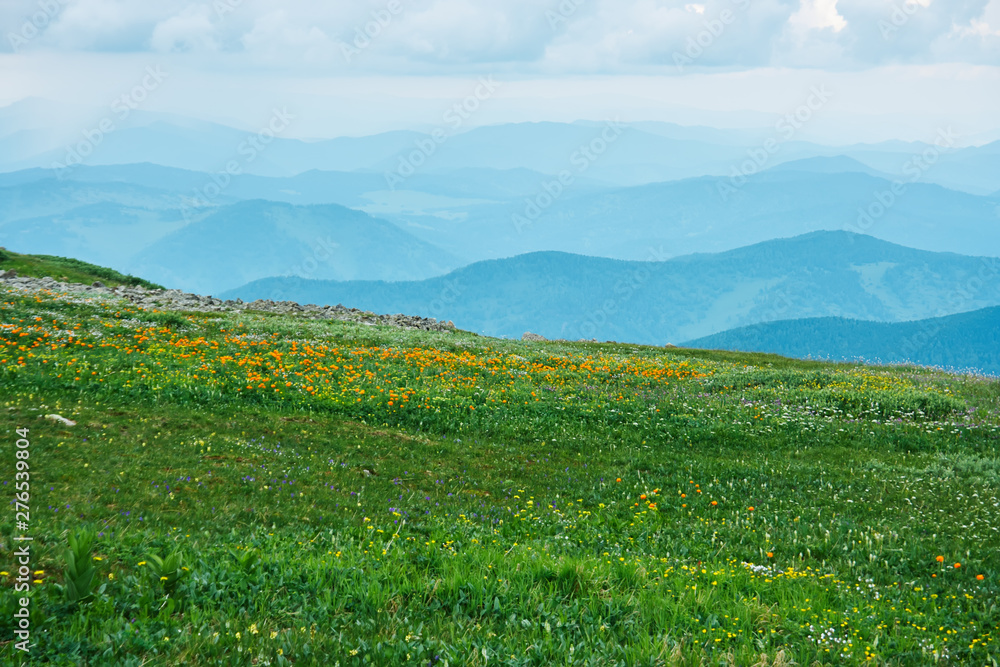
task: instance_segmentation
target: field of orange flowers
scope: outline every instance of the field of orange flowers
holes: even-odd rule
[[[575,664],[586,665],[993,664],[999,657],[997,594],[1000,590],[1000,389],[996,381],[915,368],[877,368],[616,344],[532,343],[258,314],[210,314],[143,311],[119,302],[45,293],[0,292],[0,373],[6,439],[29,428],[32,451],[32,659],[64,664]],[[95,568],[86,597],[71,594],[66,538],[90,534],[94,542],[73,557]],[[14,506],[3,519],[0,585],[14,586]],[[0,620],[0,657],[17,662],[12,624]],[[14,494],[13,453],[1,483]],[[0,617],[13,619],[15,597],[6,595]]]

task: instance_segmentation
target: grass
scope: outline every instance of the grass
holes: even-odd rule
[[[64,282],[90,284],[96,281],[102,281],[107,287],[127,286],[131,287],[140,286],[149,289],[163,289],[160,285],[129,275],[122,274],[115,270],[74,259],[47,255],[20,254],[0,247],[0,271],[14,270],[19,275],[37,278],[51,277]]]
[[[1000,385],[995,381],[915,368],[880,368],[793,361],[775,357],[618,345],[505,342],[464,333],[421,332],[274,316],[149,312],[119,301],[3,292],[0,314],[0,416],[9,448],[3,487],[13,494],[15,429],[30,429],[32,569],[32,660],[57,664],[438,665],[833,665],[996,664],[1000,582]],[[81,602],[65,592],[69,536],[92,530],[93,596]],[[0,598],[0,660],[17,663],[12,621],[17,595]],[[3,539],[0,586],[14,586],[13,541]],[[13,506],[1,521],[3,536],[15,535]],[[72,427],[44,417],[54,413],[78,422]]]

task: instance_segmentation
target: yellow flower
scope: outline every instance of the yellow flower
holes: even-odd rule
[[[146,561],[141,561],[136,565],[141,566],[142,566],[146,565]]]
[[[113,573],[108,573],[108,579],[113,581],[114,577]]]
[[[236,632],[235,636],[237,640],[241,639],[241,634],[240,632]]]
[[[272,631],[270,634],[270,639],[272,639],[272,640],[276,638],[278,634],[276,631]]]
[[[44,574],[44,570],[38,570],[34,572],[35,576]]]
[[[165,576],[161,576],[160,579],[161,581],[165,581],[169,579],[169,577]]]
[[[248,631],[252,634],[259,634],[256,623],[255,623],[250,626],[250,627]]]

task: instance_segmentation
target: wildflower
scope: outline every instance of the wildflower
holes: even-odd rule
[[[957,569],[961,567],[961,563],[957,562],[954,564],[954,568]]]
[[[774,555],[773,552],[767,552],[767,557],[769,558],[773,558]]]
[[[621,478],[616,478],[616,483],[620,483],[622,481]]]
[[[641,494],[640,496],[640,500],[646,500],[647,498],[646,494]]]
[[[146,561],[141,561],[136,565],[138,566],[142,566],[146,565]]]
[[[748,507],[748,511],[753,512],[755,508],[753,506],[749,506],[751,507]]]
[[[944,562],[944,556],[942,555],[940,555],[936,557],[937,562],[942,563]]]
[[[979,581],[983,581],[985,577],[981,574],[977,574],[979,575],[976,575],[976,579]]]
[[[713,501],[715,500],[711,501],[711,505],[713,506],[717,506],[717,501]]]
[[[108,573],[108,579],[110,580],[114,580],[114,574],[112,573]]]
[[[170,578],[166,576],[161,576],[160,579],[160,581],[166,581]]]

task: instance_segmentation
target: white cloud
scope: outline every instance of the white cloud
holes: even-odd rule
[[[282,67],[346,67],[340,48],[398,3],[399,10],[380,26],[377,37],[351,65],[355,72],[450,74],[487,66],[497,71],[591,73],[643,72],[674,67],[674,56],[707,29],[714,34],[695,64],[700,68],[744,69],[763,66],[863,68],[886,63],[962,62],[1000,65],[1000,0],[624,0],[393,0],[360,0],[329,2],[300,0],[55,0],[65,6],[29,47],[68,52],[85,51],[227,52],[250,68],[262,65]],[[15,29],[36,9],[37,0],[0,0],[0,22]],[[733,18],[720,33],[717,22],[725,11]],[[225,3],[232,11],[217,12],[217,3]],[[4,39],[0,49],[11,50]]]
[[[306,62],[312,64],[328,63],[339,56],[339,47],[317,26],[301,26],[293,24],[284,10],[279,10],[257,18],[251,30],[241,37],[240,42],[245,49],[256,57],[274,63]]]
[[[214,36],[215,28],[210,17],[208,7],[190,5],[179,13],[158,23],[153,30],[151,35],[150,44],[153,50],[161,52],[203,50],[215,50],[219,47]]]
[[[846,20],[838,12],[836,6],[838,0],[803,0],[799,10],[790,17],[789,26],[794,30],[803,31],[821,29],[831,29],[835,32],[839,32],[848,26]]]

